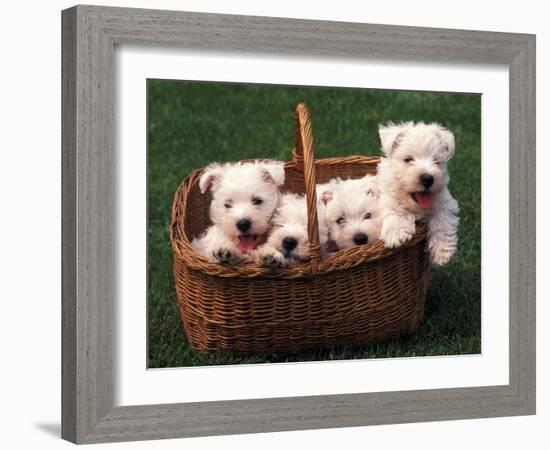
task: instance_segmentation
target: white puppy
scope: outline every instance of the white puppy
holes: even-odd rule
[[[285,175],[283,162],[265,160],[239,163],[211,164],[206,168],[199,181],[199,186],[203,195],[209,188],[212,193],[212,201],[210,207],[210,217],[213,223],[200,237],[193,240],[192,245],[198,252],[214,262],[235,263],[243,259],[249,259],[249,255],[256,246],[265,240],[265,236],[271,227],[271,219],[279,203],[279,187],[284,183]]]
[[[306,262],[309,258],[309,240],[307,230],[308,220],[306,196],[289,193],[282,196],[280,205],[273,218],[273,226],[266,243],[258,248],[256,255],[256,259],[259,264],[266,266],[286,266],[301,262]],[[328,234],[324,211],[324,205],[319,205],[318,210],[319,240],[323,252],[328,239]]]
[[[377,177],[369,175],[362,178],[345,180],[335,179],[317,187],[318,197],[325,206],[326,210],[326,217],[329,233],[329,238],[336,246],[340,250],[357,245],[363,245],[374,241],[379,238],[382,221],[382,213],[379,203],[379,191],[377,183]]]
[[[437,124],[429,124],[408,122],[397,124],[390,123],[379,128],[382,150],[386,157],[379,163],[378,174],[384,217],[381,236],[388,248],[398,247],[410,240],[415,232],[415,220],[424,219],[428,225],[428,246],[432,263],[442,265],[448,263],[457,250],[458,205],[447,188],[449,177],[447,170],[447,163],[454,154],[455,146],[454,136],[450,131]]]

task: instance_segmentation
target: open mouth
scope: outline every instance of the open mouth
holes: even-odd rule
[[[420,191],[418,192],[414,192],[410,194],[413,199],[420,207],[420,208],[425,209],[430,208],[432,204],[432,194],[429,192],[424,191]]]
[[[242,234],[238,236],[239,240],[239,248],[242,253],[246,253],[251,251],[254,249],[256,241],[257,236],[256,235],[248,234]]]

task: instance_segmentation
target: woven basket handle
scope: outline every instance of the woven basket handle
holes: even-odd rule
[[[311,262],[311,268],[312,272],[316,272],[321,256],[317,211],[316,178],[314,159],[314,152],[312,130],[309,108],[303,103],[299,103],[296,107],[295,113],[296,125],[296,136],[295,147],[292,153],[294,162],[298,168],[304,175],[305,188],[308,216],[308,237],[310,244],[309,254]]]

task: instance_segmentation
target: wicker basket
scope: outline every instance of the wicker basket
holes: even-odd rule
[[[300,103],[296,109],[296,146],[293,152],[293,161],[285,164],[286,179],[284,188],[288,191],[306,193],[308,209],[308,232],[311,245],[310,262],[276,270],[263,268],[250,262],[232,266],[212,263],[192,250],[190,241],[205,230],[210,223],[208,212],[211,198],[209,194],[201,195],[198,184],[202,169],[193,171],[178,188],[173,202],[170,235],[174,256],[174,277],[180,313],[191,348],[201,350],[228,349],[245,352],[295,351],[318,346],[326,347],[337,343],[363,344],[413,332],[423,315],[429,269],[426,251],[426,228],[422,225],[417,226],[417,232],[409,244],[396,250],[386,249],[381,241],[340,251],[321,260],[317,222],[315,185],[335,177],[356,178],[375,171],[379,158],[359,156],[314,160],[312,132],[309,111],[306,105]]]

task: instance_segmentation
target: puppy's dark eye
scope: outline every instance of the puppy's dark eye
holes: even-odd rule
[[[254,197],[252,200],[252,203],[255,205],[259,205],[263,203],[263,199],[262,199],[258,197]]]
[[[225,202],[227,203],[224,203],[225,208],[230,209],[228,208],[232,208],[232,207],[231,203]]]
[[[405,163],[410,163],[414,161],[414,158],[410,156],[407,156],[404,160]]]
[[[342,216],[343,217],[339,217],[336,221],[337,224],[340,225],[345,222],[345,218]]]
[[[364,219],[370,219],[371,217],[371,213],[369,213],[371,212],[367,213],[364,215]]]

